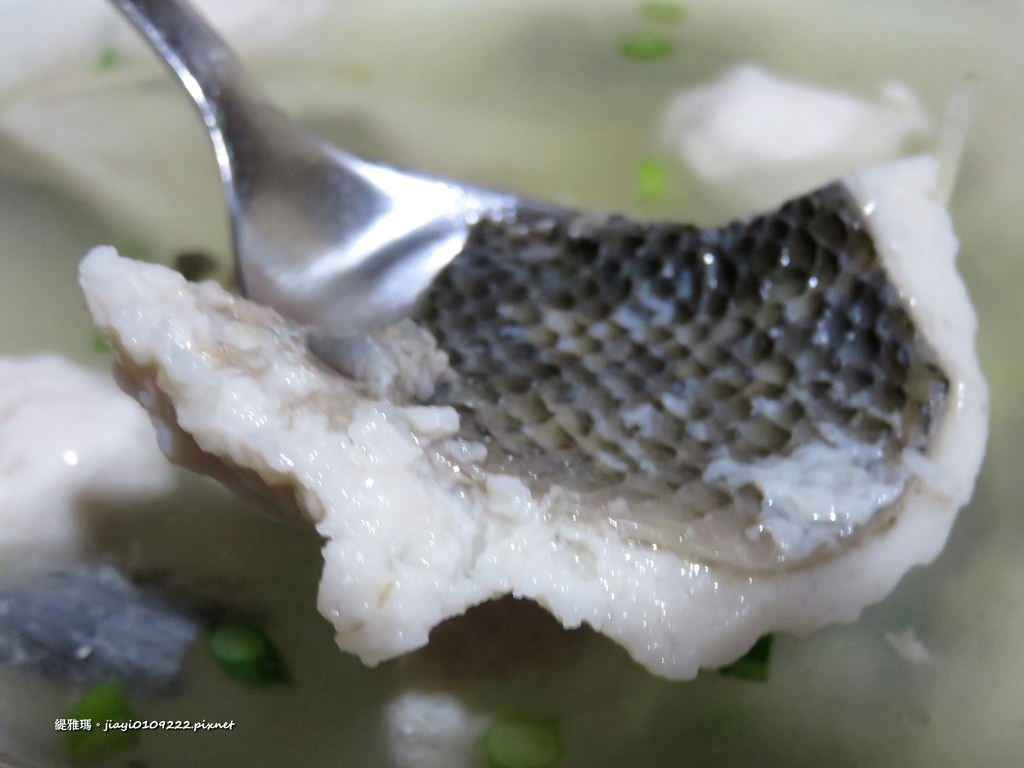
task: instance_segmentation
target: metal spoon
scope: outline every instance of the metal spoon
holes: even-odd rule
[[[300,321],[330,328],[351,328],[399,315],[462,249],[472,226],[482,215],[506,216],[525,204],[514,196],[401,170],[359,159],[313,136],[269,101],[231,50],[186,0],[112,0],[114,6],[141,32],[176,75],[196,105],[209,132],[229,206],[237,272],[244,294]]]

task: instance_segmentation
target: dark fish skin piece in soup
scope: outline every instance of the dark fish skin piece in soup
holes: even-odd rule
[[[0,663],[80,684],[92,684],[115,678],[130,687],[158,690],[167,688],[175,681],[186,649],[198,632],[196,620],[159,598],[137,589],[115,569],[109,565],[83,563],[44,570],[30,570],[0,594]]]

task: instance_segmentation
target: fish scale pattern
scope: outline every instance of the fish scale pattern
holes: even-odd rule
[[[657,494],[691,488],[709,509],[730,502],[729,493],[703,480],[708,463],[724,455],[742,463],[787,453],[837,428],[896,457],[905,447],[924,450],[949,385],[888,278],[858,206],[838,182],[786,203],[774,212],[711,228],[523,212],[517,219],[484,219],[475,226],[465,251],[441,273],[417,309],[415,319],[429,329],[447,354],[458,379],[437,389],[433,402],[458,408],[465,436],[487,444],[489,470],[526,473],[536,481],[586,489],[626,486],[637,492]]]

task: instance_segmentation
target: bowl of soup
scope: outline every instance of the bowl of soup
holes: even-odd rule
[[[923,3],[701,2],[410,2],[198,3],[276,101],[317,134],[361,156],[505,190],[578,210],[713,226],[767,209],[862,166],[933,151],[971,115],[947,205],[960,244],[956,262],[978,314],[977,351],[992,403],[987,454],[973,492],[934,563],[909,570],[886,599],[866,607],[856,621],[762,638],[740,662],[681,681],[653,673],[588,624],[568,630],[532,601],[503,596],[435,626],[425,646],[370,667],[336,646],[332,624],[316,610],[324,540],[312,529],[262,514],[215,482],[166,462],[145,413],[112,382],[113,351],[93,327],[78,282],[78,262],[96,244],[234,289],[227,212],[207,138],[178,86],[114,11],[102,2],[6,0],[0,60],[0,248],[3,254],[0,423],[0,608],[0,757],[13,765],[361,765],[382,767],[700,765],[865,765],[1012,764],[1022,745],[1017,651],[1024,610],[1019,590],[1017,499],[1024,487],[1014,470],[1024,412],[1016,395],[1023,374],[1014,347],[1024,275],[1015,251],[1022,240],[1019,76],[1023,66],[1024,5],[1006,0]],[[118,657],[99,643],[60,649],[80,604],[99,596],[131,605],[132,624],[112,636],[138,639]],[[105,621],[102,609],[84,608],[87,624]],[[956,96],[976,88],[973,109]]]

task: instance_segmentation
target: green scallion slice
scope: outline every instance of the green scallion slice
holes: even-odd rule
[[[555,724],[549,721],[513,718],[503,718],[494,722],[483,735],[482,745],[488,768],[553,768],[561,758],[562,750],[560,733]]]
[[[118,681],[109,681],[90,688],[75,704],[63,719],[67,749],[73,759],[81,761],[92,761],[101,759],[135,744],[138,739],[137,731],[108,728],[106,723],[124,723],[132,720],[133,716],[124,687]],[[70,728],[69,721],[74,721],[74,729]]]
[[[773,634],[767,634],[760,637],[751,649],[742,657],[731,665],[719,669],[720,674],[752,681],[763,682],[769,680],[771,651],[773,642]]]
[[[640,164],[637,168],[635,177],[637,194],[640,199],[645,202],[656,202],[666,197],[668,186],[668,176],[665,166],[660,162],[653,160],[648,160]]]
[[[121,55],[119,50],[112,46],[104,46],[98,53],[96,59],[95,67],[98,72],[107,72],[117,67],[120,63],[121,59]]]
[[[287,669],[283,659],[266,633],[257,627],[234,623],[224,623],[213,627],[209,633],[209,648],[214,659],[228,676],[241,683],[253,686],[265,686],[288,682]]]
[[[674,50],[674,41],[662,35],[650,33],[636,33],[622,40],[619,47],[620,53],[629,60],[647,61],[665,58],[671,55]]]
[[[94,331],[92,337],[91,341],[92,351],[99,353],[111,352],[111,347],[99,332]]]

